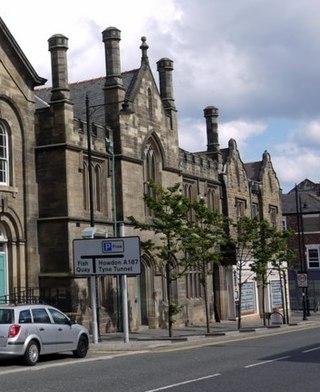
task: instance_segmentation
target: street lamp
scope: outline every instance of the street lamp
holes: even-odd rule
[[[115,160],[114,147],[113,143],[110,139],[106,138],[105,142],[106,148],[107,153],[111,156],[111,163],[112,167],[111,171],[112,189],[112,208],[113,228],[113,233],[114,237],[117,237],[118,233],[117,220],[116,197],[116,193],[115,174]]]
[[[85,103],[86,112],[87,132],[87,144],[88,166],[89,192],[89,202],[90,224],[90,228],[86,228],[90,235],[91,236],[82,238],[94,238],[96,231],[94,217],[93,187],[92,166],[92,157],[91,138],[90,115],[90,111],[89,98],[88,94],[86,94]],[[92,308],[94,324],[94,334],[98,336],[94,339],[96,340],[99,339],[100,334],[99,321],[99,298],[98,291],[99,293],[97,277],[92,275],[90,278],[91,293],[92,301]],[[86,229],[82,232],[84,233]]]
[[[128,310],[127,285],[127,275],[116,275],[117,283],[117,310],[118,308],[117,317],[117,326],[118,330],[123,330],[124,334],[124,342],[127,343],[129,342]],[[106,146],[106,151],[111,155],[112,167],[112,201],[113,223],[114,236],[117,237],[117,236],[122,237],[124,236],[124,227],[123,223],[118,227],[117,215],[116,200],[116,186],[115,181],[116,177],[115,168],[115,161],[116,155],[114,152],[114,146],[112,141],[107,138],[105,139]]]
[[[122,325],[125,333],[125,342],[127,342],[129,338],[127,322],[127,285],[126,276],[123,276],[121,281],[119,275],[116,276],[117,294],[117,328],[120,332]],[[106,138],[105,141],[106,152],[111,158],[112,171],[111,175],[112,187],[112,210],[113,232],[113,237],[123,236],[123,227],[122,230],[118,227],[116,197],[116,175],[115,171],[116,169],[115,161],[116,155],[114,152],[114,147],[113,143],[110,139]],[[90,122],[90,108],[99,108],[104,107],[108,104],[101,104],[90,106],[88,94],[86,96],[86,109],[87,131],[89,178],[89,190],[90,222],[92,228],[94,225],[94,216],[93,193],[92,166],[91,141]],[[123,320],[121,309],[123,308],[123,316],[126,316],[126,323]],[[97,312],[97,319],[99,324],[98,310]],[[97,284],[97,280],[95,280],[95,284]],[[97,288],[95,292],[98,292]],[[123,303],[121,308],[121,302]]]
[[[298,243],[299,247],[300,269],[302,274],[306,275],[307,271],[305,257],[305,245],[304,241],[303,220],[301,208],[301,199],[298,193],[298,189],[296,184],[295,189],[296,212],[297,220]],[[303,316],[303,320],[307,320],[307,286],[303,284],[302,289],[302,296]]]

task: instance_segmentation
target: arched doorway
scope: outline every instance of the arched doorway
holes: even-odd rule
[[[153,265],[149,259],[144,255],[141,260],[141,273],[139,281],[140,301],[140,324],[149,326],[150,322],[154,323],[154,318],[156,315],[155,303],[154,298],[154,270]]]

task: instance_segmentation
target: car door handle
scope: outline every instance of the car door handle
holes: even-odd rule
[[[44,331],[46,329],[42,328],[39,328],[40,331]]]
[[[63,329],[62,328],[58,328],[58,331],[63,331]]]

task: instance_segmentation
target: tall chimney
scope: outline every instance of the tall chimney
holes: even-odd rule
[[[68,76],[67,57],[66,53],[68,49],[68,38],[60,34],[56,34],[49,38],[48,42],[49,44],[49,50],[51,53],[52,82],[52,90],[51,101],[70,100],[70,92],[68,84]]]
[[[167,58],[161,58],[157,63],[157,70],[159,73],[160,93],[162,101],[166,110],[170,111],[172,110],[176,111],[173,95],[173,86],[172,77],[173,65],[173,61]]]
[[[216,153],[220,151],[219,141],[218,128],[218,124],[217,120],[218,116],[218,108],[217,108],[213,106],[209,106],[204,109],[204,117],[206,118],[207,140],[207,151],[209,152]]]
[[[119,43],[121,39],[121,31],[114,27],[109,27],[102,32],[103,40],[105,47],[105,53],[106,75],[106,87],[111,86],[123,86],[123,83],[121,73],[120,52]]]
[[[105,112],[106,125],[112,128],[115,134],[120,131],[116,129],[119,127],[119,113],[125,100],[125,90],[123,83],[121,72],[120,53],[119,45],[121,38],[121,34],[120,30],[114,27],[109,27],[102,32],[102,37],[105,47],[106,80],[104,90]]]

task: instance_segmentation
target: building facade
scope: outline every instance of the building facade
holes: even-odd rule
[[[297,277],[297,273],[307,273],[308,277],[308,286],[304,292],[307,297],[309,310],[318,310],[320,299],[320,185],[307,179],[295,186],[290,192],[282,195],[283,217],[285,227],[292,230],[294,234],[290,240],[290,247],[295,251],[294,259],[290,262],[289,269],[290,297],[291,309],[302,309],[304,288],[300,286]]]
[[[79,321],[91,325],[90,282],[88,278],[75,275],[73,264],[73,239],[81,239],[87,227],[92,227],[103,236],[140,236],[143,241],[153,234],[138,232],[129,226],[127,217],[132,215],[141,222],[151,216],[143,201],[147,181],[153,179],[164,188],[179,183],[184,194],[190,198],[205,197],[208,206],[234,219],[244,214],[266,217],[276,224],[281,224],[280,187],[268,153],[264,153],[261,161],[243,164],[235,141],[231,139],[227,149],[219,148],[218,109],[212,106],[203,109],[207,135],[207,150],[193,153],[179,148],[177,114],[173,86],[173,61],[164,57],[157,62],[158,85],[150,68],[146,38],[142,37],[140,46],[141,60],[138,68],[124,73],[121,68],[120,47],[121,36],[118,28],[110,27],[102,32],[102,39],[105,49],[105,62],[106,74],[100,78],[73,83],[68,82],[68,38],[60,34],[48,39],[52,70],[52,87],[42,87],[46,81],[37,75],[3,22],[1,21],[0,129],[2,145],[1,170],[0,258],[3,268],[0,284],[3,296],[10,296],[14,293],[38,292],[40,297],[75,315]],[[144,325],[153,328],[166,326],[166,282],[149,254],[142,254],[141,275],[128,278],[128,299],[130,327],[133,331]],[[232,255],[213,267],[208,276],[208,292],[211,304],[212,319],[236,317],[233,265],[235,261]],[[198,271],[190,271],[174,283],[172,298],[182,306],[176,325],[200,323],[205,321],[203,294]],[[99,326],[101,333],[116,330],[121,325],[120,300],[121,283],[118,276],[99,276],[96,281],[98,296]],[[258,298],[252,312],[259,313]]]
[[[229,217],[233,222],[242,217],[258,218],[268,221],[274,225],[278,230],[282,230],[281,199],[281,191],[279,182],[272,164],[270,154],[266,151],[263,153],[262,160],[243,164],[235,139],[230,139],[228,149],[222,149],[223,165],[222,178],[224,193],[224,214]],[[274,309],[282,308],[282,301],[281,290],[285,291],[281,283],[281,278],[278,273],[273,270],[271,265],[268,266],[268,285],[266,286],[264,294],[262,288],[257,281],[256,276],[252,273],[250,265],[255,259],[249,259],[244,263],[241,279],[243,283],[241,301],[241,315],[261,314],[262,310],[262,296],[264,295],[265,312],[270,312]],[[225,267],[229,272],[229,287],[232,287],[231,280],[231,272],[233,275],[234,296],[236,305],[239,297],[238,288],[237,263],[244,262],[236,256],[231,266]],[[236,238],[235,227],[230,224],[230,235]],[[237,314],[240,310],[235,307]]]

